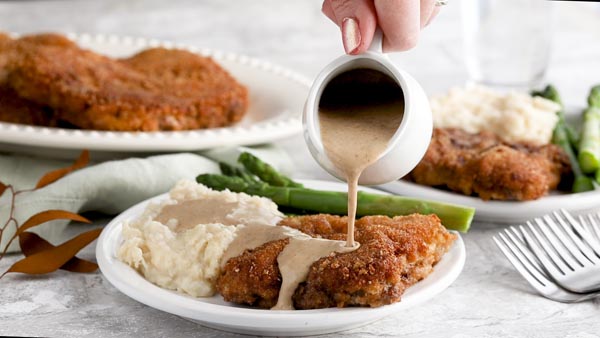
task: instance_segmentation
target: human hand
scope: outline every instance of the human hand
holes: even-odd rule
[[[345,53],[354,55],[362,53],[369,48],[377,26],[383,31],[383,52],[403,51],[413,48],[417,43],[421,29],[428,25],[431,20],[435,17],[439,10],[435,0],[324,0],[322,9],[323,13],[341,28]]]

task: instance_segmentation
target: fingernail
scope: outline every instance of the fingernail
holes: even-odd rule
[[[348,54],[352,54],[356,52],[361,42],[361,36],[357,20],[351,17],[347,17],[342,20],[342,36],[345,52]]]

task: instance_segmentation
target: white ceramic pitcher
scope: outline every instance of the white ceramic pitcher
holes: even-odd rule
[[[400,87],[404,96],[404,113],[403,118],[397,130],[390,140],[388,146],[377,161],[365,169],[360,176],[359,184],[366,185],[375,185],[394,181],[406,175],[417,165],[424,155],[430,143],[433,128],[431,111],[428,99],[423,89],[415,79],[406,72],[396,67],[382,51],[382,35],[378,28],[368,51],[359,55],[342,55],[329,64],[318,74],[311,87],[304,109],[303,119],[304,137],[310,152],[319,164],[331,174],[340,179],[345,181],[343,174],[339,173],[326,155],[319,128],[319,104],[322,93],[330,81],[340,74],[358,68],[372,69],[384,73],[393,79]]]

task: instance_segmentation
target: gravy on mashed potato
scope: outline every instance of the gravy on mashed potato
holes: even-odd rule
[[[334,252],[348,252],[357,249],[358,245],[351,247],[345,246],[345,242],[312,237],[290,227],[275,225],[284,217],[277,209],[277,205],[267,198],[226,191],[216,191],[191,181],[181,181],[171,191],[168,199],[159,204],[150,205],[138,219],[123,224],[122,234],[124,241],[117,254],[118,258],[138,271],[149,281],[161,287],[182,292],[197,297],[214,296],[216,280],[223,265],[231,258],[270,241],[289,238],[289,243],[277,258],[282,280],[278,301],[273,309],[288,310],[293,309],[292,295],[298,284],[304,281],[313,262]]]
[[[138,271],[149,281],[165,288],[180,291],[196,297],[212,296],[215,292],[214,283],[220,270],[220,258],[234,239],[237,224],[256,224],[275,225],[283,216],[277,209],[276,204],[265,198],[229,192],[217,192],[191,181],[181,181],[171,191],[168,199],[159,204],[150,205],[138,219],[124,223],[122,233],[124,241],[117,254],[118,258]]]

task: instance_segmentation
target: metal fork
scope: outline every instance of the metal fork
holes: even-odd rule
[[[594,238],[590,232],[564,210],[553,213],[554,219],[548,215],[535,219],[536,226],[531,222],[527,222],[527,228],[519,226],[520,231],[534,254],[550,277],[560,286],[570,291],[578,293],[585,293],[600,290],[600,243]]]
[[[537,260],[526,246],[516,229],[510,226],[510,230],[505,228],[504,233],[500,233],[492,238],[498,247],[516,269],[535,290],[548,299],[565,303],[571,303],[580,302],[595,298],[600,296],[600,292],[584,294],[580,294],[568,291],[561,288],[549,279]]]

